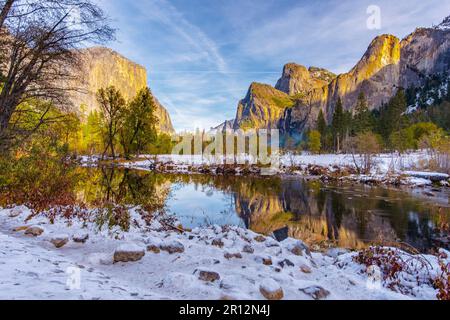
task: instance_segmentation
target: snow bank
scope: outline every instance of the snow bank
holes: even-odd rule
[[[441,173],[435,172],[429,172],[411,171],[403,171],[402,173],[409,176],[416,178],[428,179],[434,182],[438,182],[446,180],[448,180],[450,177],[448,174]]]
[[[368,285],[369,278],[360,265],[353,262],[351,258],[353,254],[339,253],[334,257],[315,252],[311,253],[305,243],[292,239],[278,242],[241,228],[212,226],[181,233],[163,230],[158,222],[147,226],[134,209],[129,212],[134,222],[128,233],[117,229],[100,229],[94,222],[96,217],[87,222],[75,220],[69,222],[57,219],[52,225],[41,215],[28,222],[24,221],[31,211],[22,207],[20,215],[10,217],[12,209],[0,209],[0,299],[219,299],[223,298],[244,299],[264,299],[268,297],[290,299],[435,299],[436,291],[429,285],[419,286],[407,294],[396,292],[384,287],[374,289]],[[46,237],[56,236],[62,233],[69,235],[90,235],[84,243],[71,241],[58,250],[46,241]],[[113,256],[119,247],[123,251],[141,252],[148,244],[152,244],[144,256],[118,263],[113,263]],[[45,233],[37,237],[26,237],[24,231],[12,232],[14,228],[32,225],[45,226]],[[174,244],[183,250],[170,252],[153,249]],[[437,272],[437,259],[432,256],[425,256],[430,262],[430,272]],[[223,239],[224,247],[218,245],[217,239]],[[230,260],[225,255],[231,252],[235,254]],[[199,270],[204,272],[202,276],[197,275]]]
[[[380,154],[373,157],[373,167],[369,175],[356,174],[356,165],[360,167],[362,162],[361,157],[344,154],[328,154],[316,155],[304,154],[300,155],[286,154],[280,157],[280,165],[273,174],[291,174],[305,176],[322,176],[335,178],[340,176],[345,179],[357,182],[418,186],[422,187],[431,185],[435,182],[439,182],[444,186],[450,177],[445,173],[414,171],[428,161],[430,156],[425,152],[408,153],[401,156],[394,154]],[[201,156],[162,155],[150,157],[145,155],[146,159],[121,164],[126,167],[143,170],[156,170],[161,172],[184,173],[236,174],[241,175],[245,171],[251,174],[261,174],[261,170],[256,167],[248,169],[238,165],[230,169],[223,166],[226,158],[206,157]],[[247,160],[251,160],[247,155]]]
[[[141,156],[146,159],[132,162],[126,162],[121,165],[131,168],[148,168],[152,166],[156,163],[171,164],[184,167],[185,170],[190,166],[199,166],[203,165],[207,166],[220,165],[225,163],[225,157],[216,157],[212,156],[208,157],[199,155],[160,155],[156,156]],[[355,165],[355,158],[358,163],[362,160],[358,156],[354,157],[348,154],[327,154],[315,155],[305,154],[299,155],[285,154],[280,157],[281,167],[301,166],[314,165],[325,167],[343,166],[347,166],[351,167]],[[390,171],[395,172],[401,172],[410,168],[416,167],[420,161],[429,159],[428,155],[424,152],[414,152],[400,156],[392,154],[380,154],[374,157],[374,165],[373,173],[385,174]],[[246,155],[237,158],[249,161],[255,161],[250,156]]]

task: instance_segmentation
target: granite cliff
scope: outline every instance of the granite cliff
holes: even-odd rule
[[[259,84],[252,84],[246,98],[239,102],[236,117],[234,124],[234,129],[262,128],[278,128],[284,133],[301,135],[306,128],[314,127],[319,111],[322,110],[330,123],[338,97],[341,97],[345,110],[352,110],[360,93],[365,93],[370,109],[376,109],[386,102],[401,88],[421,87],[429,76],[439,74],[447,74],[450,70],[450,18],[446,18],[439,26],[431,28],[419,28],[402,40],[392,35],[380,35],[373,40],[364,55],[350,71],[336,76],[331,72],[324,69],[313,67],[309,68],[293,63],[289,63],[284,66],[282,75],[275,87]],[[258,94],[259,90],[264,94]]]
[[[104,88],[112,85],[119,89],[127,100],[132,99],[139,90],[147,86],[147,72],[145,68],[131,61],[110,49],[102,47],[94,47],[78,51],[80,60],[79,69],[75,71],[78,76],[77,83],[72,84],[78,89],[76,93],[72,94],[71,99],[73,104],[77,109],[83,106],[83,110],[86,114],[93,110],[98,110],[98,106],[96,98],[96,93],[100,88]],[[174,131],[169,113],[156,98],[157,109],[156,114],[159,121],[157,127],[160,132],[169,133],[173,133]]]

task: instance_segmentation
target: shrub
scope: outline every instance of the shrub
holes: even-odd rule
[[[436,163],[439,169],[440,170],[445,172],[450,173],[450,140],[449,138],[445,138],[440,141],[436,149],[437,149],[436,156]]]
[[[74,176],[76,173],[72,170],[70,170],[71,166],[60,159],[48,157],[44,157],[40,154],[33,154],[32,156],[24,157],[18,159],[14,158],[0,160],[2,170],[0,173],[0,206],[21,205],[26,205],[35,212],[41,212],[49,209],[55,206],[70,206],[76,204],[76,196],[73,192],[73,185],[76,180]]]
[[[382,277],[383,285],[391,290],[398,291],[404,294],[411,294],[411,288],[418,285],[425,284],[432,284],[433,280],[430,275],[429,268],[430,264],[426,259],[419,255],[411,255],[397,249],[376,246],[361,251],[353,259],[353,261],[367,267],[375,266],[380,269]]]
[[[438,141],[443,134],[443,130],[439,128],[436,124],[428,122],[419,122],[399,131],[393,132],[390,137],[389,141],[392,148],[401,153],[405,152],[411,149],[417,150],[419,148],[426,148],[430,147]]]
[[[434,287],[438,290],[437,299],[442,300],[446,300],[446,301],[450,300],[450,263],[446,263],[447,255],[443,252],[442,251],[439,255],[439,263],[441,271],[440,276],[434,280]]]
[[[321,136],[320,132],[316,130],[313,130],[308,133],[308,139],[307,146],[309,151],[315,154],[316,154],[320,153],[322,146],[321,140]]]
[[[347,151],[353,155],[354,163],[359,173],[369,174],[374,166],[374,156],[381,151],[381,142],[380,144],[381,137],[371,132],[363,132],[354,137],[349,138],[346,143],[346,147]],[[355,156],[356,154],[360,155],[360,162]]]

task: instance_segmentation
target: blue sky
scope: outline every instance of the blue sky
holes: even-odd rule
[[[450,11],[450,0],[369,0],[316,1],[286,0],[97,0],[109,15],[114,26],[118,29],[117,40],[107,45],[147,68],[150,89],[170,112],[176,130],[208,129],[226,120],[234,118],[238,101],[244,97],[251,82],[256,81],[274,85],[281,74],[283,65],[288,62],[295,62],[307,66],[324,67],[336,73],[346,72],[356,63],[376,35],[389,33],[403,38],[417,27],[438,24]],[[368,18],[367,7],[372,4],[381,7],[381,30],[368,30],[366,22]]]

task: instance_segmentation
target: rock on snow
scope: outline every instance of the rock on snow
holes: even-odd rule
[[[414,294],[406,295],[384,287],[370,291],[367,286],[368,276],[362,267],[352,261],[352,253],[339,252],[339,257],[329,257],[322,253],[310,252],[308,246],[301,241],[289,239],[276,243],[269,236],[261,243],[262,237],[251,231],[232,226],[227,228],[213,227],[197,228],[190,232],[180,233],[160,231],[158,223],[144,228],[133,225],[129,232],[105,230],[98,230],[98,226],[74,219],[69,226],[66,221],[57,219],[52,225],[44,216],[35,217],[30,223],[49,235],[47,239],[59,239],[63,243],[70,238],[66,235],[82,233],[88,234],[90,241],[82,245],[73,244],[62,251],[50,246],[44,237],[29,237],[12,229],[23,225],[30,211],[26,208],[18,216],[10,217],[11,210],[0,210],[0,299],[201,299],[370,299],[436,299],[436,290],[427,284],[415,287]],[[431,264],[430,269],[436,275],[440,269],[434,256],[425,256]],[[168,253],[146,255],[147,247],[157,248]],[[218,238],[226,240],[223,248],[212,244],[213,240]],[[135,211],[130,210],[131,218],[139,223],[140,218]],[[241,258],[225,258],[226,253],[233,255],[240,253]]]
[[[261,284],[260,287],[260,291],[263,296],[268,300],[279,300],[283,299],[284,295],[283,289],[281,287],[277,282],[272,279],[268,278],[270,279],[264,279]]]

